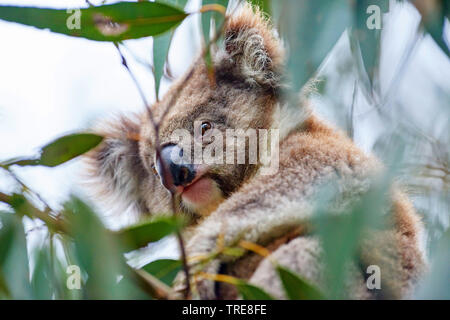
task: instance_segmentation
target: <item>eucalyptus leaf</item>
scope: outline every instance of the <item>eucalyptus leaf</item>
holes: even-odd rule
[[[180,260],[166,259],[160,259],[162,260],[157,260],[145,265],[142,269],[151,274],[169,286],[170,286],[178,273],[182,269],[182,264]]]
[[[140,297],[141,292],[130,279],[123,256],[120,249],[120,244],[103,225],[95,213],[88,205],[78,198],[74,197],[65,205],[66,217],[72,227],[76,256],[82,270],[87,273],[87,280],[83,287],[86,297],[90,299],[133,299],[137,295]],[[119,283],[117,279],[121,279]]]
[[[52,298],[53,294],[53,286],[52,288],[53,279],[51,278],[50,255],[48,251],[49,248],[44,246],[37,253],[36,265],[35,266],[32,277],[31,282],[34,298],[40,300],[47,300]]]
[[[290,300],[319,300],[323,299],[323,295],[321,294],[319,290],[298,275],[294,273],[286,268],[282,266],[278,265],[276,269],[284,288],[287,295]]]
[[[302,88],[315,72],[341,36],[347,27],[352,26],[352,9],[349,0],[322,0],[318,1],[302,0],[287,0],[285,1],[275,1],[272,3],[276,12],[280,12],[282,18],[280,22],[281,34],[287,42],[288,48],[288,58],[286,69],[288,77],[292,84],[291,89],[291,95],[296,93]]]
[[[33,166],[40,165],[50,167],[54,167],[73,159],[85,153],[94,148],[102,142],[103,137],[95,134],[85,133],[80,133],[76,134],[72,134],[61,137],[52,142],[51,142],[42,148],[40,157],[27,159],[25,158],[15,158],[1,163],[6,167],[14,165],[23,166]]]
[[[157,241],[173,233],[182,227],[183,221],[177,218],[160,218],[150,221],[144,222],[128,227],[117,232],[115,234],[121,242],[126,250],[130,251],[144,246],[151,242]]]
[[[145,1],[143,2],[123,2],[80,9],[54,9],[30,7],[8,6],[0,6],[0,19],[23,24],[71,36],[100,41],[119,41],[157,35],[162,33],[174,27],[182,21],[188,15],[183,11],[166,3]]]
[[[211,39],[211,25],[213,24],[215,28],[214,32],[215,34],[224,22],[224,15],[218,12],[212,11],[208,11],[201,14],[201,21],[204,43],[208,46]],[[202,0],[202,6],[214,4],[217,4],[227,8],[229,0]]]
[[[0,274],[3,290],[8,290],[9,297],[13,299],[29,299],[33,298],[30,282],[29,264],[26,238],[21,218],[16,214],[5,213],[1,212],[0,216],[2,227],[0,230],[0,242],[6,241],[0,245]]]
[[[274,300],[274,298],[269,294],[262,289],[248,283],[244,281],[240,280],[238,284],[236,284],[236,286],[239,292],[242,296],[244,300]]]
[[[166,32],[160,35],[154,37],[153,42],[153,66],[154,70],[155,86],[156,96],[158,97],[161,79],[164,74],[164,66],[167,59],[168,54],[172,37],[173,37],[174,31]],[[166,2],[179,8],[184,8],[188,0],[166,0]]]

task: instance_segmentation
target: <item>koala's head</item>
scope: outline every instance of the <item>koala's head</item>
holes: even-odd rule
[[[178,81],[158,104],[153,107],[156,122],[160,121],[165,109],[170,108],[159,128],[159,140],[161,148],[161,157],[166,167],[165,171],[155,157],[154,140],[155,133],[148,117],[144,117],[141,126],[139,147],[142,163],[148,172],[161,176],[163,171],[168,175],[162,178],[163,184],[179,196],[183,210],[202,215],[207,214],[216,208],[218,204],[236,190],[258,170],[258,162],[251,161],[249,147],[251,138],[242,140],[238,138],[234,150],[227,149],[232,142],[230,129],[235,129],[234,134],[238,135],[242,133],[251,134],[247,129],[253,129],[258,136],[258,129],[270,129],[274,121],[274,113],[277,105],[280,82],[279,75],[283,57],[282,45],[266,20],[258,13],[254,13],[250,6],[244,5],[227,22],[222,49],[213,54],[214,68],[214,81],[211,80],[203,58],[199,58],[183,78]],[[247,151],[244,156],[245,161],[239,160],[238,151],[243,144]],[[227,152],[234,157],[232,161],[227,156]]]

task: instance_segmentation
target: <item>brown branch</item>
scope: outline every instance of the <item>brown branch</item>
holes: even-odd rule
[[[9,204],[11,200],[11,196],[8,195],[0,192],[0,202],[3,202]]]
[[[3,169],[21,186],[23,190],[33,195],[45,206],[45,210],[41,211],[33,206],[32,205],[31,210],[28,214],[31,218],[35,218],[39,219],[45,223],[51,229],[56,232],[61,232],[65,233],[68,229],[64,222],[59,217],[59,213],[53,210],[50,206],[45,200],[38,192],[34,191],[29,187],[8,167],[2,166]],[[12,197],[8,195],[2,194],[3,201],[11,205]]]

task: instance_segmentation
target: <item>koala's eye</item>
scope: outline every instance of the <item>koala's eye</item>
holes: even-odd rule
[[[203,122],[201,125],[201,132],[202,136],[204,136],[206,132],[212,128],[212,126],[210,122]]]
[[[158,174],[157,170],[154,164],[151,166],[151,169],[153,173],[153,174],[157,176]]]

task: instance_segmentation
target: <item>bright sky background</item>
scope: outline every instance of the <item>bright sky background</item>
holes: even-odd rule
[[[0,21],[0,36],[2,40],[0,47],[0,159],[33,154],[44,144],[63,134],[88,128],[96,121],[117,112],[139,111],[143,109],[138,93],[128,74],[121,64],[116,50],[112,44],[73,38],[12,23]],[[450,96],[450,61],[430,38],[426,37],[418,45],[400,83],[395,99],[406,109],[399,110],[432,133],[445,123],[446,119],[436,120],[433,105],[439,102],[440,97],[435,91],[434,83],[438,83],[445,95]],[[419,22],[419,15],[411,5],[393,5],[385,23],[383,44],[385,48],[381,68],[381,82],[385,91],[393,77],[404,52]],[[41,168],[21,168],[15,171],[33,188],[39,191],[48,202],[57,208],[72,191],[83,192],[79,186],[80,164],[77,160],[53,169]],[[197,16],[187,19],[177,31],[169,55],[170,63],[175,76],[181,75],[195,54],[199,41]],[[356,142],[366,150],[370,150],[377,136],[384,128],[373,119],[361,118],[355,138]],[[56,8],[87,6],[83,0],[0,0],[0,4],[43,6]],[[136,63],[129,57],[128,61],[150,100],[154,101],[153,78],[146,68]],[[126,45],[138,56],[150,62],[152,39],[129,40]],[[319,108],[327,115],[327,104],[332,104],[334,99],[351,102],[352,81],[342,90],[337,88],[335,96],[319,99]],[[323,73],[331,72],[344,57],[347,50],[345,39],[341,39],[332,56],[324,67]],[[11,191],[11,181],[0,174],[0,191]],[[414,111],[429,107],[430,118],[426,119]],[[358,97],[357,114],[364,111],[365,105],[362,97]],[[199,1],[191,1],[187,9],[192,10],[198,5]],[[163,91],[167,89],[168,81],[162,83]],[[447,23],[447,39],[450,32]],[[344,88],[345,84],[334,84]],[[370,121],[372,125],[366,125],[366,121]]]

